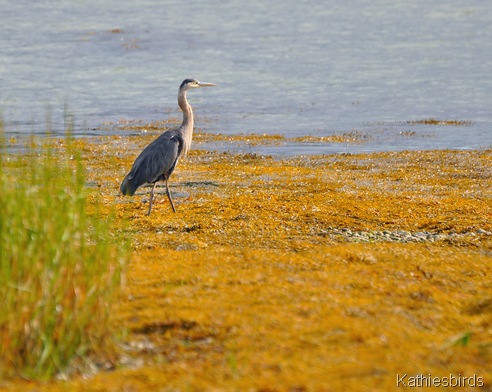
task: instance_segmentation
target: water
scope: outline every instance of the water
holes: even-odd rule
[[[48,0],[0,0],[2,23],[0,35],[0,111],[8,134],[44,133],[48,123],[52,133],[63,133],[66,126],[73,120],[77,136],[116,132],[108,124],[135,120],[147,122],[180,116],[176,101],[177,88],[184,78],[193,77],[218,84],[217,88],[194,91],[189,94],[200,131],[230,134],[245,133],[281,134],[290,137],[310,135],[321,136],[356,131],[369,136],[365,143],[341,145],[337,144],[285,145],[279,147],[283,153],[297,153],[445,148],[460,149],[488,147],[492,145],[492,4],[482,0],[451,0],[444,2],[390,0],[335,0],[324,2],[309,0],[247,1],[116,1],[82,0],[67,2]],[[467,126],[409,125],[407,121],[428,118],[471,121]]]

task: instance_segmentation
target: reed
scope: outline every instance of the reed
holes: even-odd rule
[[[63,150],[44,147],[29,150],[27,154],[18,155],[6,153],[6,144],[0,130],[0,203],[0,341],[0,378],[21,376],[30,379],[48,379],[68,368],[74,359],[103,352],[112,336],[107,323],[112,300],[118,291],[124,269],[125,248],[111,233],[111,220],[98,218],[98,214],[86,213],[89,191],[85,184],[85,175],[82,162],[67,136],[67,147]]]

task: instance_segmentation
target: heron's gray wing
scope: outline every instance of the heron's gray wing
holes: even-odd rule
[[[130,172],[123,181],[120,188],[123,194],[131,195],[135,192],[137,188],[146,183],[153,183],[161,179],[169,177],[175,167],[182,150],[183,142],[182,138],[179,134],[169,131],[161,135],[145,148],[137,158],[134,163]]]

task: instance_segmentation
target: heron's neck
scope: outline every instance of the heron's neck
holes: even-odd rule
[[[178,104],[181,109],[183,113],[183,120],[180,129],[183,135],[184,143],[184,154],[187,154],[191,146],[193,131],[194,122],[193,113],[192,109],[187,100],[186,95],[186,91],[180,91],[178,95]]]
[[[183,113],[183,119],[182,123],[181,128],[187,131],[188,132],[192,132],[193,130],[194,121],[193,117],[193,113],[192,109],[187,100],[186,95],[186,91],[183,91],[178,93],[178,104],[181,109]]]

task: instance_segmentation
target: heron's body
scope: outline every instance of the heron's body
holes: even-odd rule
[[[189,89],[206,86],[214,86],[210,83],[202,83],[192,79],[187,79],[181,84],[178,95],[178,102],[179,106],[183,112],[183,119],[182,123],[179,127],[167,131],[162,134],[145,148],[136,159],[130,171],[123,180],[120,187],[121,192],[125,195],[132,196],[140,186],[149,183],[154,185],[150,195],[148,215],[151,213],[152,205],[156,183],[159,181],[164,181],[166,186],[166,192],[174,212],[175,210],[174,204],[168,186],[168,181],[176,166],[180,158],[187,154],[191,146],[194,122],[192,109],[186,98],[186,93]]]

